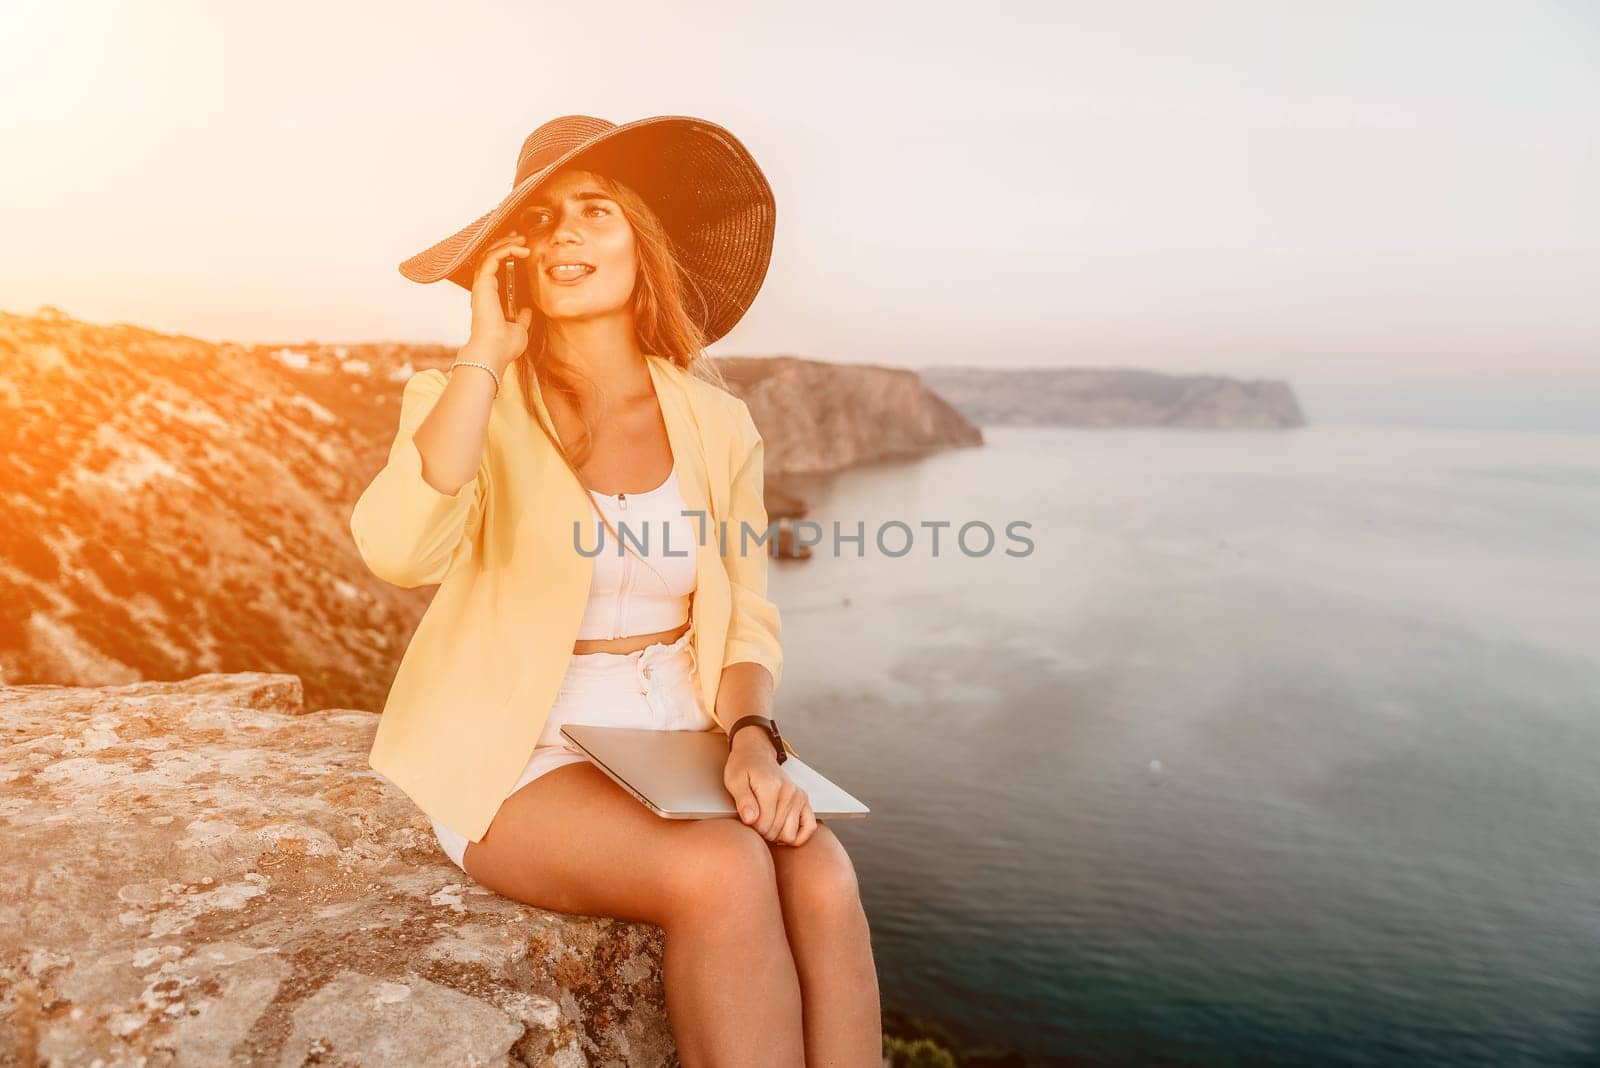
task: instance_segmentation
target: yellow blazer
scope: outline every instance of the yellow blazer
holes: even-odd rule
[[[483,459],[475,480],[449,496],[427,484],[412,436],[446,387],[446,373],[433,368],[416,373],[405,383],[398,429],[386,463],[358,499],[349,522],[358,551],[374,575],[404,588],[440,584],[399,663],[369,755],[370,766],[405,792],[426,814],[475,842],[481,839],[532,752],[569,662],[587,601],[594,559],[575,550],[575,524],[582,524],[581,545],[593,550],[595,513],[589,492],[571,473],[523,405],[519,364],[512,364],[492,405]],[[768,528],[763,499],[763,443],[745,402],[658,356],[646,355],[687,507],[709,513],[710,521],[696,519],[697,587],[690,601],[700,706],[713,717],[722,668],[746,660],[767,666],[777,687],[782,671],[780,611],[767,597],[767,546],[755,541]],[[537,413],[554,432],[555,424],[535,387]]]

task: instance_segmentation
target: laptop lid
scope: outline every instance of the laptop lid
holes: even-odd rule
[[[723,772],[728,755],[727,735],[720,730],[682,731],[576,724],[564,724],[559,731],[565,739],[648,808],[664,818],[691,819],[725,816],[738,818],[733,800],[723,784]],[[792,754],[779,766],[806,793],[815,817],[836,819],[864,818],[871,812],[867,806]]]

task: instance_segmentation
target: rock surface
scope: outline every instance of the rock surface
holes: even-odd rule
[[[0,817],[6,863],[0,887],[0,1064],[103,1065],[675,1065],[660,985],[660,928],[529,908],[477,886],[443,855],[425,818],[405,796],[365,765],[377,716],[344,708],[305,712],[297,677],[247,672],[100,688],[0,687]]]
[[[980,425],[1048,425],[1098,427],[1156,426],[1225,429],[1300,427],[1306,422],[1291,386],[1278,380],[1243,380],[1213,375],[1176,375],[1135,369],[942,367],[922,368],[921,380]]]

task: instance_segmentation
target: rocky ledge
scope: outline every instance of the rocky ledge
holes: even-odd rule
[[[377,715],[349,709],[305,710],[299,678],[289,674],[239,673],[91,688],[40,685],[0,687],[0,818],[7,862],[0,891],[0,1063],[65,1065],[370,1064],[487,1065],[676,1064],[660,984],[660,928],[529,908],[476,886],[447,860],[413,803],[365,764]]]

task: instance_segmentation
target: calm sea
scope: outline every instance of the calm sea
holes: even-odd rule
[[[796,748],[874,808],[867,823],[834,824],[859,869],[887,1007],[925,1013],[1050,1064],[1600,1064],[1600,436],[1328,426],[1262,432],[985,428],[988,445],[847,474],[809,487],[816,521],[866,524],[866,549],[773,566],[772,588],[784,611],[786,669],[777,712]],[[995,529],[993,550],[970,558],[955,548],[953,529],[974,520]],[[880,523],[913,527],[909,553],[892,558],[874,543]],[[1026,520],[1032,553],[1010,557],[1006,524]],[[922,523],[946,520],[937,555]],[[903,548],[906,532],[886,527],[887,550]]]

